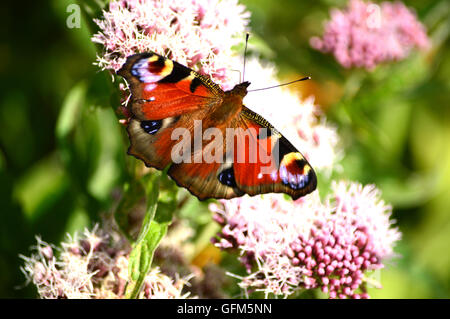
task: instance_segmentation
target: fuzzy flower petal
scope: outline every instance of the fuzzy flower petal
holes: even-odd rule
[[[188,5],[185,0],[122,0],[110,2],[109,10],[103,12],[103,18],[95,20],[101,31],[93,36],[92,41],[103,45],[105,52],[97,57],[97,63],[100,68],[116,71],[122,66],[127,56],[140,52],[145,52],[151,50],[168,57],[201,73],[211,76],[213,80],[223,85],[227,88],[228,74],[232,68],[232,46],[242,42],[245,28],[248,22],[249,14],[242,5],[238,4],[237,0],[223,0],[219,1],[205,0],[191,0]]]
[[[20,256],[25,261],[22,269],[28,280],[36,286],[39,296],[46,299],[63,298],[73,299],[104,298],[123,298],[128,277],[128,257],[130,249],[125,239],[119,236],[112,238],[111,231],[107,233],[97,227],[91,231],[87,230],[80,236],[68,237],[67,241],[62,243],[60,248],[52,246],[37,238],[37,245],[34,249],[34,253],[30,257]],[[143,289],[138,298],[151,298],[187,298],[189,294],[182,291],[191,276],[183,277],[179,276],[174,280],[159,271],[159,267],[154,267],[146,277]],[[59,253],[57,258],[53,253],[54,249]]]
[[[266,295],[282,295],[287,296],[300,289],[310,289],[319,288],[333,298],[367,298],[366,281],[368,272],[382,268],[383,261],[393,256],[393,247],[400,238],[401,234],[390,219],[391,208],[381,200],[379,191],[372,186],[363,186],[356,183],[341,182],[332,184],[333,194],[322,204],[317,192],[293,202],[285,200],[283,196],[278,194],[258,197],[246,197],[222,201],[223,207],[213,205],[211,209],[216,212],[215,219],[222,226],[222,230],[213,240],[216,246],[225,249],[234,249],[240,252],[240,259],[247,269],[249,275],[241,279],[240,286],[245,289],[254,289],[263,291]]]
[[[325,53],[332,52],[339,63],[346,68],[355,67],[363,67],[370,70],[380,63],[404,59],[414,47],[425,50],[430,44],[424,26],[418,21],[416,15],[401,2],[384,2],[379,5],[359,0],[350,0],[348,8],[341,10],[335,9],[331,11],[331,20],[326,24],[323,38],[313,37],[310,42],[312,47]]]

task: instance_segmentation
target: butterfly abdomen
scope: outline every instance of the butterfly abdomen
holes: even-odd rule
[[[214,126],[221,126],[224,124],[229,124],[231,120],[235,118],[242,110],[242,98],[238,96],[232,95],[226,95],[223,100],[223,103],[211,110],[211,118],[214,119]]]

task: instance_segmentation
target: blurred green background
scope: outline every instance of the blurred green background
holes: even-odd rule
[[[449,1],[405,1],[406,5],[415,9],[421,21],[426,25],[432,44],[431,50],[425,53],[414,52],[404,61],[378,67],[375,71],[345,70],[331,57],[309,48],[309,37],[323,34],[323,22],[329,19],[330,7],[344,7],[347,1],[242,0],[252,14],[250,26],[253,34],[249,53],[276,63],[282,80],[296,79],[300,75],[311,75],[314,80],[299,87],[304,95],[313,94],[326,112],[328,119],[338,127],[344,153],[341,163],[343,170],[332,177],[376,184],[383,192],[383,198],[394,206],[394,216],[404,236],[396,249],[400,257],[389,263],[379,276],[384,289],[370,289],[371,296],[377,298],[450,298],[450,292],[450,98],[450,56],[449,52],[450,6]],[[0,210],[0,298],[37,297],[34,287],[25,285],[25,278],[21,272],[19,254],[29,255],[29,247],[35,243],[34,235],[41,235],[46,242],[59,243],[67,232],[73,232],[100,220],[100,213],[108,211],[113,203],[114,190],[121,188],[127,176],[127,137],[117,120],[115,109],[119,104],[117,87],[106,72],[101,72],[93,65],[97,50],[90,40],[92,24],[83,20],[80,28],[71,29],[66,26],[67,8],[74,1],[55,0],[51,1],[7,2],[0,3],[0,70],[1,74],[0,117]]]

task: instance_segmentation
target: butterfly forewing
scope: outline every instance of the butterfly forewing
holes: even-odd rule
[[[144,161],[147,166],[163,169],[172,163],[171,158],[171,151],[176,141],[171,138],[173,130],[177,128],[189,128],[193,118],[201,119],[205,117],[212,106],[220,103],[223,92],[219,87],[190,69],[155,53],[143,53],[128,57],[126,62],[117,73],[126,79],[131,90],[130,109],[132,115],[127,129],[131,144],[128,153]]]

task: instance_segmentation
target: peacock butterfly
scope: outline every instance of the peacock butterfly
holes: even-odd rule
[[[153,52],[130,55],[118,73],[127,80],[131,93],[127,131],[130,139],[130,145],[128,153],[143,161],[148,166],[161,170],[168,168],[168,173],[178,185],[186,188],[201,200],[209,198],[223,198],[228,199],[246,194],[253,195],[268,193],[285,193],[291,196],[294,200],[315,190],[317,183],[316,174],[304,156],[264,118],[243,105],[243,99],[247,93],[248,82],[237,84],[232,90],[224,91],[208,77],[200,74],[178,63]]]

